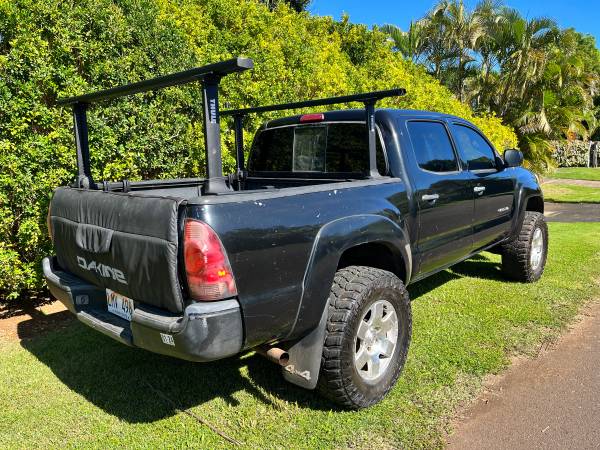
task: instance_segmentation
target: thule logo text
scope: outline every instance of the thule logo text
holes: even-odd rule
[[[94,272],[101,276],[105,278],[111,278],[123,284],[127,284],[125,276],[121,270],[108,266],[104,264],[93,261],[88,263],[85,258],[78,256],[77,257],[78,266],[86,270]]]
[[[210,115],[210,122],[212,123],[216,123],[217,121],[217,107],[216,100],[212,99],[211,99],[209,103]]]

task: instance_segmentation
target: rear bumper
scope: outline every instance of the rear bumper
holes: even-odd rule
[[[68,272],[61,270],[53,259],[45,258],[42,263],[44,275],[51,293],[59,300],[85,324],[127,345],[142,348],[154,352],[192,361],[202,362],[216,360],[237,354],[242,350],[243,340],[243,327],[240,307],[238,301],[234,299],[203,303],[195,303],[186,307],[182,316],[137,303],[130,322],[108,312],[105,290],[92,285]]]

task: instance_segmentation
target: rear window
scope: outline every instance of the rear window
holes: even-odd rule
[[[248,169],[252,172],[308,172],[331,173],[354,173],[367,174],[369,170],[369,156],[366,124],[362,123],[331,123],[327,124],[290,126],[263,130],[258,133],[252,147],[248,163]],[[387,166],[379,136],[376,141],[377,149],[377,167],[380,174],[384,176],[387,172]]]

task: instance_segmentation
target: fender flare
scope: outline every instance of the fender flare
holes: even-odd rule
[[[520,225],[524,219],[527,206],[528,203],[531,198],[537,197],[541,198],[542,202],[544,201],[543,193],[539,190],[532,189],[529,185],[520,184],[516,193],[516,211],[509,236],[514,236],[519,233]]]
[[[295,322],[289,337],[296,337],[301,336],[316,326],[319,322],[329,296],[329,289],[332,284],[342,254],[347,250],[358,245],[369,243],[380,243],[389,247],[391,251],[401,259],[406,269],[406,278],[403,282],[408,283],[412,269],[412,256],[408,236],[403,220],[399,225],[386,217],[372,214],[350,216],[332,221],[326,224],[320,229],[314,242],[303,280],[301,298],[296,315]]]
[[[411,251],[406,231],[386,217],[375,215],[358,215],[332,221],[321,228],[314,243],[303,281],[303,292],[292,334],[303,336],[288,348],[289,362],[282,370],[283,376],[287,381],[307,389],[315,389],[318,380],[327,319],[329,291],[342,254],[346,250],[361,244],[376,242],[386,244],[402,258],[406,269],[406,284],[409,280],[412,269]]]

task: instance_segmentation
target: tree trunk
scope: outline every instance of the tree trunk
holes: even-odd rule
[[[458,91],[458,97],[459,101],[463,102],[463,79],[462,81],[463,75],[462,76],[463,68],[463,59],[462,50],[461,50],[459,58],[458,71],[457,75]]]

